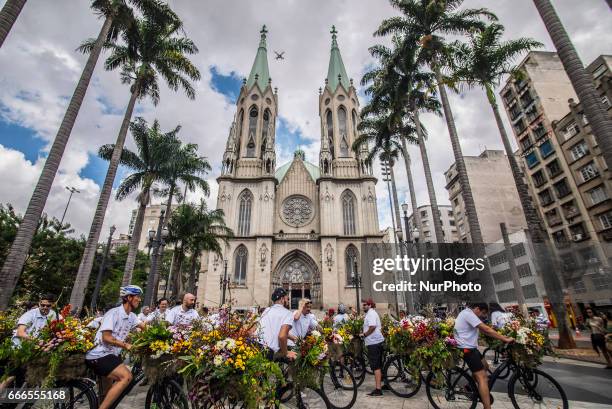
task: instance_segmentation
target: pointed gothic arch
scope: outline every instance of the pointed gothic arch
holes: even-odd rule
[[[345,262],[346,282],[348,286],[354,285],[353,276],[358,273],[359,269],[359,252],[353,244],[349,244],[346,248],[345,253]]]
[[[257,107],[254,104],[249,110],[248,136],[246,150],[246,157],[256,157],[256,144],[257,126],[259,111]]]
[[[238,211],[238,227],[237,231],[239,236],[249,236],[251,228],[251,217],[253,202],[253,195],[249,189],[244,189],[240,194],[238,198],[238,202],[239,206]]]
[[[248,250],[245,245],[241,244],[236,249],[234,253],[234,271],[233,278],[232,282],[238,286],[246,286],[246,282],[248,267]]]
[[[241,149],[243,138],[242,139],[243,134],[244,116],[244,109],[241,109],[238,118],[238,130],[237,151],[237,156],[239,159],[240,155]]]
[[[340,142],[340,157],[349,157],[349,142],[348,137],[347,118],[347,114],[346,110],[343,105],[338,108],[338,119]]]
[[[269,133],[270,120],[271,116],[270,110],[267,107],[264,111],[263,117],[262,138],[260,148],[260,159],[263,159],[264,154],[266,149],[267,141],[270,136]]]
[[[271,278],[271,293],[275,288],[282,287],[288,290],[294,300],[298,298],[308,297],[312,300],[314,309],[320,307],[321,303],[321,275],[318,267],[314,260],[304,252],[296,249],[289,252],[279,259]]]
[[[343,192],[341,196],[341,200],[343,220],[343,234],[349,236],[356,235],[356,211],[357,201],[355,195],[348,189]]]
[[[326,117],[327,139],[332,159],[336,158],[335,157],[334,142],[333,116],[332,111],[327,109],[326,113]]]
[[[357,113],[355,109],[353,109],[351,114],[352,118],[353,139],[356,140],[358,137],[358,131],[357,126],[358,124]]]

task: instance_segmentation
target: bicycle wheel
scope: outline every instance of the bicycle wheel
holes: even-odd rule
[[[421,378],[419,375],[415,380],[400,356],[392,356],[387,359],[383,368],[383,381],[396,396],[407,398],[414,396],[419,390],[421,386]]]
[[[474,409],[478,402],[478,391],[476,383],[468,373],[460,368],[456,368],[442,372],[437,375],[430,371],[426,379],[426,393],[429,401],[435,409],[458,408],[465,408]]]
[[[353,375],[347,367],[339,362],[335,362],[330,365],[329,371],[323,377],[320,388],[320,392],[326,399],[332,409],[347,409],[353,406],[357,397],[357,386]]]
[[[61,388],[67,390],[67,401],[62,403],[57,403],[50,405],[49,401],[45,401],[41,400],[33,403],[25,404],[24,408],[30,409],[45,408],[53,407],[55,409],[97,409],[98,405],[98,399],[93,384],[89,381],[77,379],[57,385],[57,388]]]
[[[294,406],[291,401],[287,405],[288,407],[293,408],[297,407],[297,409],[332,409],[332,408],[321,391],[314,389],[309,388],[305,388],[296,393],[296,400],[297,406]]]
[[[518,409],[533,408],[557,408],[568,409],[569,405],[567,397],[562,387],[553,377],[538,369],[523,369],[521,368],[513,375],[508,384],[508,394],[514,407]]]
[[[174,379],[165,379],[155,384],[150,386],[147,392],[145,403],[145,409],[149,409],[153,408],[158,409],[189,409],[189,404],[182,387]]]
[[[352,355],[344,355],[344,363],[347,368],[351,371],[355,379],[356,385],[358,388],[364,382],[366,373],[366,366],[363,358],[359,357],[355,357]]]
[[[488,365],[487,370],[490,375],[494,373],[499,367],[503,363],[507,360],[505,356],[497,350],[489,348],[484,350],[482,356],[486,361]],[[506,379],[510,375],[511,371],[509,366],[508,366],[497,375],[497,379]]]
[[[369,363],[369,359],[368,356],[367,351],[364,347],[364,350],[362,354],[362,358],[364,362],[366,374],[367,373],[371,375],[375,373],[371,370],[371,367]]]

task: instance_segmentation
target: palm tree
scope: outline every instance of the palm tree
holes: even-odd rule
[[[192,40],[177,35],[182,26],[176,22],[161,24],[149,19],[138,20],[136,29],[122,35],[123,44],[116,41],[105,44],[112,52],[105,64],[105,69],[110,70],[121,68],[121,77],[123,82],[131,85],[131,94],[103,185],[79,270],[71,297],[71,305],[77,310],[82,307],[84,289],[87,285],[94,259],[96,247],[117,170],[130,121],[137,101],[149,96],[156,106],[159,101],[159,76],[163,77],[170,89],[176,91],[181,87],[190,99],[195,99],[195,91],[190,81],[200,80],[200,74],[198,70],[186,56],[199,52]],[[93,45],[90,41],[81,46],[82,51],[89,52]]]
[[[566,72],[581,103],[594,135],[608,166],[612,166],[612,122],[594,86],[592,76],[585,69],[569,37],[550,0],[534,0],[535,5],[544,23]]]
[[[539,243],[539,250],[536,255],[538,268],[542,273],[543,282],[550,300],[563,300],[563,295],[561,283],[556,273],[559,269],[555,267],[550,241],[542,220],[534,205],[522,171],[516,159],[500,114],[495,92],[503,77],[507,75],[517,75],[513,61],[519,56],[543,44],[528,38],[520,38],[502,42],[504,27],[498,24],[490,24],[485,30],[470,37],[469,44],[457,44],[455,57],[456,65],[453,75],[455,81],[460,81],[470,88],[477,87],[483,88],[493,112],[506,153],[521,203],[531,238],[534,243]],[[567,322],[566,313],[563,303],[551,303],[559,322],[559,346],[566,348],[574,344]]]
[[[180,142],[177,138],[180,126],[169,132],[163,133],[160,129],[159,123],[156,119],[151,128],[143,118],[139,117],[129,125],[136,145],[138,153],[123,148],[119,164],[135,171],[125,178],[117,189],[116,200],[123,200],[139,188],[138,199],[139,205],[129,246],[122,282],[123,286],[130,284],[140,241],[146,206],[150,203],[151,190],[156,182],[163,182],[167,176],[169,166],[174,154],[179,151]],[[115,147],[114,143],[101,146],[99,150],[99,155],[102,159],[111,160]]]
[[[0,46],[1,48],[7,36],[18,17],[26,3],[26,0],[8,0],[0,11]]]
[[[419,37],[421,46],[420,58],[427,63],[435,74],[449,133],[466,213],[472,242],[482,244],[483,240],[472,193],[453,116],[446,91],[445,82],[442,72],[444,66],[446,45],[444,39],[441,35],[462,35],[475,30],[481,30],[485,27],[482,18],[496,20],[495,15],[483,8],[458,10],[464,0],[390,0],[391,5],[399,10],[403,15],[389,18],[382,22],[375,35],[382,36],[390,34],[397,34],[404,35],[404,41],[411,43]],[[488,286],[492,288],[492,280],[487,276]],[[413,44],[406,44],[408,49]]]
[[[178,18],[167,5],[158,0],[92,0],[91,8],[105,19],[97,39],[90,40],[91,45],[88,59],[67,108],[42,170],[10,251],[3,265],[0,275],[0,286],[3,290],[0,294],[0,309],[6,309],[20,275],[29,249],[60,163],[96,65],[97,61],[105,42],[115,39],[122,33],[133,30],[135,26],[134,11],[128,4],[131,4],[152,21],[162,22],[169,21],[178,22]],[[90,251],[93,258],[97,242],[97,236],[96,241],[91,245]],[[93,263],[92,257],[89,263],[89,272]],[[3,19],[1,23],[4,28],[7,24]],[[13,3],[9,0],[5,7]]]

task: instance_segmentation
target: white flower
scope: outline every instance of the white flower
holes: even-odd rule
[[[319,331],[315,330],[311,332],[312,336],[317,337],[317,338],[321,336],[321,333]]]
[[[219,366],[221,365],[223,361],[223,357],[220,355],[216,355],[214,358],[213,362],[215,366]]]
[[[222,341],[217,341],[216,345],[216,349],[220,350],[224,349],[227,345],[227,340],[220,340]]]
[[[236,342],[234,339],[230,338],[226,338],[224,341],[226,344],[227,349],[232,350],[236,347]]]
[[[517,331],[517,342],[521,344],[526,344],[528,339],[528,336],[531,332],[530,328],[522,327]]]

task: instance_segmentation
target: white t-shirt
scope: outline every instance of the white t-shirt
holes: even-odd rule
[[[473,349],[478,347],[478,341],[479,331],[477,327],[482,322],[478,316],[469,308],[466,308],[460,312],[455,320],[454,331],[455,338],[459,348],[468,348]]]
[[[87,352],[86,359],[91,360],[97,359],[111,354],[119,356],[122,348],[104,343],[102,339],[103,335],[103,331],[112,331],[112,337],[124,342],[131,330],[141,323],[136,315],[131,311],[128,315],[123,306],[118,306],[108,311],[104,316],[101,324],[96,334],[94,342],[94,348]]]
[[[57,318],[55,311],[51,310],[49,312],[46,316],[42,315],[39,308],[35,308],[27,311],[20,317],[17,323],[17,327],[23,324],[26,328],[26,334],[31,337],[37,337],[42,329],[47,325],[47,323]],[[21,341],[21,338],[17,337],[17,330],[15,330],[12,339],[14,345],[20,345]]]
[[[97,317],[95,318],[88,324],[87,325],[88,328],[98,329],[100,326],[104,318],[104,316],[100,316],[102,317]]]
[[[339,327],[345,322],[348,320],[348,314],[344,313],[345,314],[338,314],[334,317],[333,321],[333,325],[335,328]]]
[[[157,309],[146,316],[145,322],[151,322],[155,320],[164,320],[168,310],[164,311],[163,313],[158,309]]]
[[[260,337],[264,345],[276,352],[280,349],[279,342],[279,334],[282,326],[285,325],[292,327],[294,322],[292,312],[280,304],[275,304],[265,310],[259,320],[259,331]]]
[[[178,305],[166,312],[165,320],[169,322],[172,325],[189,325],[194,320],[199,319],[199,313],[194,309],[183,310],[183,305]]]
[[[380,318],[374,308],[370,308],[366,314],[364,319],[363,330],[364,333],[369,330],[369,327],[374,326],[376,327],[374,331],[369,335],[365,337],[364,342],[366,346],[378,344],[384,341],[384,337],[381,331],[381,323]]]
[[[146,322],[149,315],[151,315],[151,313],[150,313],[146,315],[145,316],[144,312],[140,312],[137,317],[142,322]]]
[[[307,335],[309,331],[314,329],[318,326],[318,322],[314,314],[310,313],[306,315],[301,314],[298,320],[294,320],[292,329],[290,331],[291,334],[299,338],[303,338]]]
[[[506,323],[510,322],[512,318],[512,314],[510,313],[499,311],[495,311],[491,313],[491,324],[494,328],[499,329],[503,327]]]

